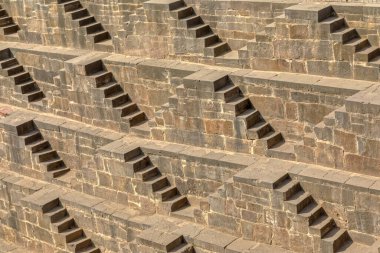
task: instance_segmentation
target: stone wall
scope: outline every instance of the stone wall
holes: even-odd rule
[[[45,245],[39,238],[35,242],[34,238],[38,237],[41,234],[39,229],[34,227],[30,222],[37,222],[37,216],[31,212],[24,212],[20,200],[25,197],[32,194],[41,189],[45,186],[45,183],[36,181],[21,177],[11,173],[7,172],[2,169],[0,179],[0,184],[1,188],[0,195],[0,206],[1,220],[0,233],[1,237],[7,241],[23,245],[29,245],[30,248],[34,250],[42,250],[42,248],[53,250],[53,248]],[[30,235],[29,239],[26,235]]]
[[[145,211],[155,212],[156,208],[155,199],[144,194],[135,188],[147,188],[128,166],[123,156],[120,146],[124,146],[125,153],[129,150],[129,145],[137,141],[134,145],[141,147],[145,154],[149,156],[153,164],[158,167],[161,173],[168,177],[171,184],[177,186],[180,192],[195,200],[206,197],[220,187],[224,181],[246,166],[254,162],[255,158],[245,155],[241,155],[241,161],[237,160],[231,155],[223,153],[207,152],[183,145],[167,144],[156,142],[146,142],[133,138],[127,138],[120,140],[123,135],[118,133],[101,129],[72,121],[43,116],[37,116],[32,118],[42,135],[58,153],[60,157],[71,171],[71,178],[57,181],[71,185],[78,191],[98,197],[104,198],[136,208],[143,207]],[[22,145],[21,138],[14,133],[9,133],[2,131],[2,148],[7,151],[7,156],[3,158],[2,162],[12,168],[12,170],[39,179],[45,179],[44,172],[35,161],[33,155]],[[9,129],[7,122],[3,128]]]
[[[59,53],[53,52],[56,48],[40,48],[28,49],[14,47],[12,51],[21,64],[29,71],[46,96],[45,102],[47,106],[33,109],[43,110],[84,122],[96,125],[99,120],[94,112],[100,113],[101,105],[96,103],[93,93],[83,93],[84,89],[93,91],[87,77],[74,73],[73,68],[82,68],[97,59],[102,59],[107,70],[112,72],[116,80],[131,98],[147,115],[148,119],[154,119],[156,112],[160,111],[173,95],[177,95],[177,88],[181,86],[185,77],[202,69],[202,65],[166,60],[157,61],[119,55],[97,54],[88,54],[84,51],[66,50]],[[373,82],[349,81],[323,77],[271,72],[249,71],[250,70],[238,71],[231,70],[228,74],[235,85],[239,87],[245,97],[249,97],[252,103],[269,122],[289,140],[298,141],[302,139],[305,132],[310,132],[312,127],[322,121],[323,117],[342,106],[346,98],[370,86]],[[13,84],[9,81],[9,85],[2,86],[3,94],[2,98],[4,102],[15,103],[9,93],[18,94],[11,89]],[[122,129],[117,121],[102,121],[103,127],[116,130]],[[42,54],[43,50],[51,50],[50,55]],[[84,65],[78,64],[79,59],[86,59]],[[158,139],[162,139],[162,136],[156,134]],[[8,78],[4,78],[6,84]],[[196,100],[201,101],[201,97]]]
[[[368,89],[358,93],[348,98],[345,102],[345,106],[335,111],[331,114],[325,117],[323,122],[315,126],[312,135],[306,136],[304,144],[296,148],[296,153],[298,153],[298,160],[309,163],[314,163],[322,165],[369,175],[380,176],[379,168],[380,162],[378,124],[379,119],[377,98],[379,93],[378,85],[374,85]]]
[[[379,215],[376,202],[378,191],[378,182],[376,177],[366,177],[344,172],[338,172],[317,167],[298,164],[285,163],[272,160],[264,163],[258,163],[236,174],[232,180],[227,181],[219,191],[209,197],[210,209],[208,215],[209,226],[235,234],[241,234],[243,238],[275,245],[298,252],[320,252],[323,238],[309,231],[307,222],[298,214],[288,210],[289,204],[284,201],[282,193],[276,192],[286,174],[288,170],[292,180],[298,180],[305,192],[310,193],[312,197],[316,199],[330,217],[334,219],[338,227],[349,230],[350,236],[354,242],[373,244],[379,234],[377,225]],[[297,243],[299,241],[306,242],[301,244]]]
[[[304,134],[309,132],[315,125],[322,121],[324,116],[335,110],[344,104],[345,99],[361,90],[369,87],[374,83],[370,82],[355,81],[353,85],[348,85],[347,81],[342,82],[338,79],[307,75],[295,75],[283,73],[255,72],[242,71],[230,74],[232,80],[252,102],[252,103],[272,126],[283,134],[287,140],[297,141],[302,140]],[[335,89],[338,88],[339,92]]]
[[[94,243],[98,247],[102,250],[106,249],[110,252],[117,252],[130,250],[130,243],[141,230],[142,228],[137,226],[133,226],[132,218],[138,215],[138,212],[133,210],[126,210],[121,206],[106,200],[79,193],[75,191],[64,189],[38,181],[18,176],[12,173],[7,173],[2,170],[0,183],[1,189],[0,200],[1,206],[0,210],[2,214],[0,233],[3,239],[22,245],[26,246],[29,250],[43,252],[54,251],[58,249],[62,252],[73,252],[66,245],[65,237],[59,234],[48,216],[42,212],[49,206],[49,202],[59,198],[60,202],[67,210],[69,215],[74,218],[77,225],[84,230],[86,234]]]
[[[194,8],[197,14],[201,16],[205,23],[210,25],[214,32],[218,34],[223,41],[227,41],[230,46],[233,50],[236,50],[246,46],[248,40],[252,40],[256,37],[256,33],[264,30],[265,26],[273,22],[275,17],[283,14],[285,8],[298,3],[299,1],[295,0],[289,1],[257,1],[253,0],[249,1],[241,1],[237,0],[233,1],[218,1],[208,0],[204,1],[194,0],[186,0],[186,4]]]

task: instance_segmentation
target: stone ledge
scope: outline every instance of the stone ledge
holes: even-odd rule
[[[294,73],[251,70],[245,70],[192,63],[188,63],[180,62],[175,60],[159,59],[154,60],[140,57],[132,57],[119,54],[112,54],[99,52],[91,53],[93,52],[83,50],[78,53],[74,50],[63,50],[61,58],[65,59],[65,55],[67,52],[69,60],[64,63],[72,63],[79,64],[93,55],[97,55],[96,59],[101,58],[105,64],[110,64],[122,66],[136,66],[142,78],[163,80],[168,78],[166,72],[168,72],[173,76],[182,78],[192,74],[203,69],[218,70],[227,71],[231,77],[236,80],[244,80],[244,82],[253,82],[258,84],[273,82],[273,85],[279,87],[286,87],[291,89],[300,90],[306,89],[311,91],[329,94],[343,94],[349,96],[366,89],[373,85],[374,82],[358,80],[300,74]],[[10,48],[13,50],[27,50],[32,53],[41,53],[46,51],[54,53],[58,51],[56,47],[19,43],[0,43],[0,48],[2,44],[6,48]]]
[[[25,52],[46,56],[53,56],[56,58],[64,60],[69,60],[76,57],[89,53],[91,51],[84,50],[67,48],[61,47],[47,46],[36,44],[29,44],[13,42],[2,42],[4,41],[0,42],[0,49],[4,49],[9,48],[14,52]]]
[[[310,20],[318,22],[321,21],[330,16],[331,12],[333,12],[333,8],[329,4],[323,3],[319,4],[315,3],[303,3],[301,4],[292,6],[285,9],[285,13],[288,19],[293,19]]]
[[[168,11],[173,10],[182,6],[183,6],[184,2],[181,0],[149,0],[151,1],[144,2],[144,9],[150,10],[163,11]]]
[[[281,160],[261,158],[254,164],[235,174],[233,178],[235,182],[272,189],[274,185],[288,174],[292,177],[297,177],[302,182],[310,182],[317,183],[321,185],[332,186],[353,190],[360,192],[370,192],[371,194],[378,195],[380,194],[380,178],[370,176],[362,175],[348,171],[337,170],[319,166],[290,162]]]
[[[346,99],[345,104],[345,105],[347,112],[357,113],[364,114],[371,114],[375,116],[379,116],[380,114],[380,85],[374,85],[369,88],[358,93]]]

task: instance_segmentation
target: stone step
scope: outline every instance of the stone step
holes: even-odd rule
[[[185,6],[178,9],[171,11],[171,14],[173,18],[178,19],[183,19],[187,17],[191,16],[195,14],[193,8],[188,6]]]
[[[0,29],[4,35],[9,35],[17,33],[20,29],[18,25],[16,24],[10,24],[5,26],[4,26]]]
[[[33,129],[27,129],[29,130],[25,130],[25,131],[22,135],[18,136],[22,139],[25,144],[25,145],[29,145],[37,141],[38,141],[42,140],[42,136],[39,130]]]
[[[57,178],[64,175],[70,171],[70,168],[67,168],[66,166],[62,166],[64,167],[57,168],[53,170],[47,172],[48,176],[50,179]]]
[[[377,57],[375,58],[368,63],[369,66],[380,68],[380,57]]]
[[[207,34],[201,37],[198,37],[198,39],[202,41],[202,45],[203,47],[207,47],[210,46],[215,45],[215,44],[220,42],[220,40],[218,36],[218,35],[211,33],[209,34]]]
[[[69,243],[84,237],[85,236],[83,230],[83,229],[77,227],[73,227],[73,228],[68,229],[60,233],[65,239],[66,243]]]
[[[380,56],[380,48],[378,47],[370,46],[370,47],[363,49],[355,54],[355,60],[358,61],[364,62],[368,62],[375,58]]]
[[[223,105],[224,109],[225,112],[229,112],[236,116],[237,116],[248,110],[252,108],[252,105],[249,99],[249,98],[242,97],[238,97],[234,99]]]
[[[212,31],[209,25],[205,24],[200,24],[196,26],[194,26],[192,27],[187,29],[187,33],[190,37],[197,38],[207,35],[212,33]]]
[[[97,22],[90,24],[83,26],[84,30],[85,29],[87,35],[98,33],[104,31],[104,29],[101,24],[102,23]]]
[[[283,138],[281,133],[275,131],[271,131],[261,138],[260,139],[261,142],[265,143],[265,144],[268,150],[269,149],[273,147],[273,146],[282,141],[283,141]]]
[[[219,42],[211,46],[207,47],[204,49],[204,53],[205,57],[217,57],[226,53],[230,51],[232,51],[231,50],[229,46],[226,42]]]
[[[15,86],[15,90],[20,93],[22,94],[26,94],[32,92],[32,91],[36,91],[38,88],[37,84],[32,80],[30,80],[30,81],[16,85]]]
[[[229,78],[224,71],[216,71],[207,70],[203,71],[200,71],[185,77],[183,80],[184,86],[185,89],[189,89],[187,88],[199,90],[201,92],[210,92],[214,93],[224,88],[224,87],[229,85]]]
[[[58,198],[50,199],[52,200],[46,199],[46,202],[44,197],[45,204],[44,202],[42,206],[42,211],[44,214],[49,212],[53,209],[54,209],[59,206],[60,206],[60,202]]]
[[[282,200],[285,201],[289,200],[291,196],[295,195],[298,192],[302,190],[301,186],[299,182],[295,180],[293,180],[289,177],[287,177],[276,186],[275,191],[281,195],[282,196]]]
[[[320,24],[325,31],[329,33],[332,33],[336,31],[345,27],[346,27],[346,25],[345,18],[336,16],[331,16],[333,17],[328,17],[328,18],[320,22]]]
[[[184,207],[185,206],[189,206],[189,203],[187,197],[183,195],[178,194],[162,202],[162,205],[164,209],[168,212],[172,212]]]
[[[244,122],[247,128],[248,129],[249,129],[259,122],[262,121],[261,113],[253,108],[252,108],[245,111],[237,116],[237,119]]]
[[[135,172],[137,172],[141,170],[146,168],[148,166],[152,165],[149,156],[146,155],[142,153],[141,152],[138,156],[134,157],[126,162],[127,166],[127,168],[132,170]]]
[[[195,221],[194,208],[189,205],[185,205],[184,207],[178,209],[178,210],[171,212],[170,216],[177,218],[184,220],[185,220],[193,222]]]
[[[267,154],[270,157],[281,159],[283,160],[294,161],[296,160],[296,157],[294,149],[295,144],[293,143],[287,142],[284,140],[269,148]]]
[[[234,68],[244,68],[248,66],[249,64],[247,58],[243,59],[240,58],[238,50],[229,50],[229,51],[215,58],[215,64],[217,65]],[[248,51],[247,54],[248,56]]]
[[[182,8],[186,6],[184,1],[182,0],[172,1],[174,0],[170,0],[168,1],[164,1],[164,4],[167,5],[168,10],[171,11],[176,10]],[[140,11],[144,12],[144,9],[143,8],[139,8],[136,10],[142,10]],[[157,2],[161,2],[160,4],[162,3],[162,2],[163,1],[159,1]]]
[[[124,153],[124,158],[126,162],[127,162],[143,154],[142,150],[138,147],[136,148],[134,148]]]
[[[136,104],[131,101],[129,101],[125,103],[113,108],[116,109],[118,111],[118,115],[121,117],[125,117],[129,115],[131,115],[137,112],[140,112],[138,108],[137,104]]]
[[[95,86],[97,88],[101,87],[104,85],[106,85],[111,82],[114,83],[115,81],[112,72],[103,70],[101,71],[100,71],[90,75],[89,76],[91,79],[91,84]]]
[[[86,76],[90,76],[99,74],[107,72],[105,69],[104,65],[102,60],[94,60],[96,61],[89,62],[84,64],[83,69],[84,67],[85,74]],[[115,83],[117,82],[112,82]]]
[[[68,216],[65,216],[61,219],[56,222],[52,223],[53,224],[55,228],[54,229],[56,232],[61,233],[65,231],[70,229],[75,228],[77,227],[74,220],[71,216],[67,215]]]
[[[235,99],[240,96],[241,96],[241,93],[239,87],[235,86],[232,84],[228,84],[223,87],[215,92],[215,97],[216,99],[220,99],[226,102],[227,103]]]
[[[103,41],[96,42],[94,45],[94,49],[98,51],[109,52],[114,52],[115,48],[115,47],[111,38],[111,35],[107,32],[109,37],[108,39],[104,39]]]
[[[111,38],[110,34],[108,33],[110,32],[104,31],[100,31],[95,33],[89,34],[89,36],[88,37],[92,43],[98,43],[103,42],[107,40],[110,40]]]
[[[175,249],[179,246],[184,243],[184,239],[182,235],[176,235],[160,231],[153,229],[148,229],[141,232],[139,236],[138,234],[137,241],[138,243],[162,252],[170,252]]]
[[[86,17],[90,16],[90,15],[87,9],[85,8],[79,8],[81,9],[74,10],[70,12],[66,12],[69,13],[67,14],[71,16],[72,20],[80,19]]]
[[[94,16],[87,16],[73,20],[72,21],[75,27],[81,27],[86,26],[91,24],[96,23],[96,20]]]
[[[0,6],[0,17],[7,17],[8,15],[5,9],[2,9]]]
[[[10,58],[4,59],[0,61],[0,66],[2,69],[16,65],[18,65],[19,64],[16,58],[12,57]]]
[[[145,182],[153,178],[157,178],[155,177],[160,176],[160,172],[157,167],[153,166],[147,166],[146,168],[142,169],[137,172],[136,173],[136,177],[140,179],[144,182]]]
[[[46,162],[50,160],[58,159],[59,157],[57,151],[50,149],[41,150],[41,151],[33,154],[37,156],[37,158],[38,162]]]
[[[82,6],[80,2],[81,1],[75,0],[73,1],[71,1],[63,3],[62,4],[63,7],[65,12],[71,12],[75,10],[77,10],[81,8],[82,8]]]
[[[114,107],[119,107],[126,104],[127,103],[131,102],[130,98],[129,98],[128,94],[127,94],[122,91],[117,93],[116,93],[111,96],[107,97],[105,101],[105,103],[107,106]]]
[[[67,244],[68,248],[75,252],[79,252],[82,250],[92,246],[93,244],[90,238],[83,236],[79,238],[68,243]]]
[[[195,252],[193,246],[187,243],[182,243],[182,244],[175,248],[170,251],[170,253],[193,253]]]
[[[124,120],[128,121],[131,127],[136,126],[141,124],[147,120],[145,113],[141,111],[137,111],[135,112],[122,117]]]
[[[370,44],[368,39],[362,38],[355,38],[347,42],[342,46],[345,47],[349,47],[353,48],[352,53],[354,53],[364,49],[370,47]]]
[[[3,74],[1,75],[8,76],[12,76],[20,73],[25,72],[23,66],[19,65],[12,65],[14,66],[5,67],[7,68],[2,68],[1,73]]]
[[[68,216],[67,209],[60,205],[58,205],[43,214],[45,215],[49,218],[51,223],[55,223],[62,219],[66,216]]]
[[[16,74],[15,74],[11,76],[10,77],[15,84],[20,84],[27,81],[32,80],[30,75],[29,72],[27,72],[23,71],[23,72]]]
[[[299,214],[299,218],[307,221],[309,226],[315,222],[318,218],[326,214],[323,208],[315,202],[312,202],[310,203],[297,214]]]
[[[123,90],[119,83],[113,82],[111,82],[103,86],[98,88],[99,89],[101,90],[105,98],[108,98],[113,96],[118,93],[123,92]]]
[[[194,27],[198,25],[203,24],[203,21],[201,17],[197,15],[194,14],[194,15],[189,16],[185,18],[179,20],[179,26],[185,28],[189,28]]]
[[[96,245],[92,245],[90,246],[85,248],[80,251],[82,253],[101,253],[100,249],[95,246]]]
[[[360,37],[356,29],[354,28],[345,27],[340,29],[335,31],[336,32],[331,33],[331,38],[336,41],[344,44],[350,41],[355,38],[360,38]]]
[[[44,162],[41,162],[40,164],[47,172],[51,171],[64,167],[65,165],[62,159],[58,157],[59,158],[52,159],[48,161]]]
[[[11,48],[8,48],[0,50],[0,60],[3,61],[13,58],[14,58],[13,54],[10,49]]]
[[[159,175],[155,177],[154,177],[147,181],[145,181],[146,183],[150,188],[153,192],[159,191],[160,190],[165,187],[169,186],[169,182],[166,176]]]
[[[297,5],[291,6],[285,9],[285,14],[288,19],[313,20],[312,21],[316,22],[320,22],[332,16],[334,16],[334,11],[331,5],[325,4],[306,3],[302,3]]]
[[[140,138],[146,139],[150,139],[151,137],[151,130],[150,132],[151,127],[156,127],[154,126],[156,125],[152,126],[149,124],[154,124],[154,121],[150,120],[152,121],[144,120],[146,121],[143,121],[139,124],[135,125],[132,127],[131,128],[131,132],[135,135]]]
[[[322,238],[321,245],[321,252],[328,253],[333,253],[337,252],[342,245],[346,242],[350,240],[349,233],[345,230],[336,227],[331,230]]]
[[[289,211],[296,214],[300,213],[301,211],[302,210],[311,203],[313,202],[313,200],[311,196],[308,192],[304,192],[303,190],[300,190],[290,197],[285,203],[286,206]]]
[[[177,187],[175,186],[167,186],[155,192],[155,197],[158,198],[162,201],[168,200],[169,199],[175,196],[179,193]]]
[[[262,120],[258,122],[251,127],[247,129],[247,138],[251,140],[254,140],[261,139],[267,136],[268,137],[267,135],[271,133],[274,133],[274,131],[270,124],[266,122],[263,120]]]
[[[335,221],[330,217],[326,215],[322,215],[317,219],[310,225],[309,230],[311,234],[316,235],[322,238],[323,237],[336,226]]]
[[[38,89],[36,89],[36,90],[28,92],[23,94],[24,95],[27,97],[28,102],[33,102],[38,101],[44,98],[44,96],[43,92]]]
[[[32,153],[35,153],[47,148],[51,147],[50,143],[46,140],[40,139],[38,140],[37,140],[32,143],[28,144],[28,147],[26,148],[30,149]]]

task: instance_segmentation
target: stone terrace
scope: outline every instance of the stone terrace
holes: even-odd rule
[[[207,253],[380,253],[380,87],[379,83],[380,51],[380,2],[367,1],[197,0],[174,0],[94,1],[80,0],[34,1],[2,0],[0,6],[0,252],[42,252]]]

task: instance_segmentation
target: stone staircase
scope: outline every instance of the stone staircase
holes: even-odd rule
[[[284,207],[288,212],[296,214],[296,220],[302,223],[306,223],[310,234],[321,238],[321,252],[326,253],[334,253],[352,242],[347,231],[338,227],[335,222],[313,198],[310,193],[306,192],[302,187],[298,181],[287,176],[277,183],[274,190],[275,192],[285,203]]]
[[[17,59],[13,55],[10,49],[5,49],[0,52],[0,71],[1,75],[9,78],[14,84],[14,90],[22,95],[23,99],[29,102],[36,102],[41,100],[45,97],[42,91],[41,91],[36,83],[32,78],[29,72],[25,71],[24,67],[18,63]]]
[[[194,253],[193,246],[187,243],[182,235],[177,235],[170,233],[168,233],[153,229],[149,229],[143,231],[137,238],[136,242],[144,247],[153,248],[157,252],[183,253]],[[145,252],[144,250],[140,249],[140,252]]]
[[[274,22],[269,24],[265,27],[263,31],[260,31],[256,33],[255,39],[247,41],[247,47],[243,48],[238,51],[239,53],[239,58],[245,58],[266,57],[268,53],[273,46],[272,43],[273,39],[276,34],[276,23],[285,19],[285,14],[280,15],[274,18]]]
[[[7,11],[0,6],[0,34],[4,36],[5,38],[14,37],[18,38],[18,34],[17,33],[20,29],[18,25],[14,22],[13,18],[8,15]]]
[[[215,73],[214,74],[203,76],[201,82],[203,83],[196,88],[200,90],[200,93],[207,94],[207,92],[212,93],[211,98],[217,100],[223,101],[223,112],[233,117],[234,125],[236,129],[236,137],[251,140],[258,140],[261,146],[266,150],[283,141],[282,133],[276,132],[268,122],[267,123],[261,114],[254,106],[248,97],[244,96],[239,87],[233,84],[228,75]],[[184,78],[184,89],[194,87],[195,80],[194,75]]]
[[[107,107],[113,109],[114,115],[115,120],[120,120],[120,118],[128,123],[129,127],[137,127],[147,122],[147,118],[144,112],[139,109],[136,103],[133,102],[128,94],[124,92],[122,87],[115,79],[112,72],[106,70],[102,61],[100,60],[90,63],[85,66],[86,70],[86,74],[91,81],[92,89],[95,95],[94,99],[103,104]]]
[[[31,152],[32,156],[35,160],[36,164],[46,172],[45,175],[50,179],[59,177],[65,174],[71,170],[66,166],[63,160],[59,156],[56,150],[53,149],[48,141],[44,139],[41,133],[34,124],[32,120],[27,122],[17,127],[19,128],[17,133],[20,139],[21,139],[27,150]]]
[[[153,165],[148,155],[147,155],[139,148],[134,148],[124,154],[125,159],[128,170],[132,171],[135,177],[144,183],[136,187],[136,192],[145,196],[150,196],[159,200],[160,204],[158,208],[158,213],[171,214],[177,211],[190,207],[189,202],[186,196],[181,195],[176,186],[171,185],[167,177],[161,174],[160,169]]]
[[[75,220],[68,212],[59,199],[56,199],[48,203],[43,206],[43,212],[44,216],[48,218],[51,223],[53,231],[60,235],[59,239],[63,240],[63,245],[66,244],[67,249],[72,252],[89,253],[101,253],[100,249],[96,247],[90,238],[86,236],[86,235],[82,228],[79,227]]]
[[[182,1],[178,1],[171,9],[171,13],[173,18],[174,18],[178,21],[177,26],[179,31],[184,29],[187,38],[195,39],[195,45],[192,45],[192,49],[196,52],[200,53],[203,49],[203,55],[210,58],[217,57],[227,53],[231,51],[230,47],[226,42],[222,42],[218,35],[214,33],[209,25],[205,24],[201,17],[195,13],[194,9],[188,6]]]
[[[331,14],[321,20],[320,20],[319,24],[321,28],[322,34],[328,34],[329,39],[341,44],[342,46],[340,54],[340,60],[346,60],[351,61],[353,60],[357,63],[365,63],[373,66],[380,67],[380,47],[372,46],[369,40],[360,36],[358,31],[354,28],[348,26],[346,21],[344,17],[340,17],[333,11],[331,5],[321,10],[321,12],[327,12]]]
[[[113,51],[113,46],[111,37],[108,31],[105,30],[101,23],[97,22],[94,16],[90,15],[88,9],[84,8],[79,0],[58,0],[58,4],[66,14],[71,20],[72,27],[78,29],[77,31],[80,35],[84,35],[89,43],[86,43],[86,45],[82,45],[86,48],[86,46],[93,45],[95,49],[106,51]]]

